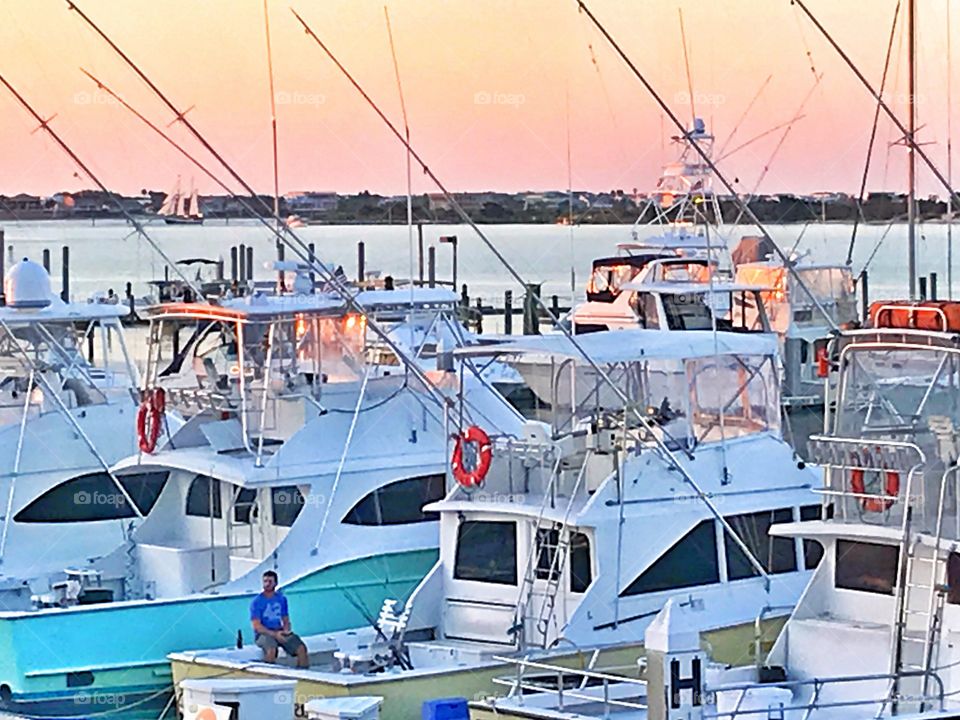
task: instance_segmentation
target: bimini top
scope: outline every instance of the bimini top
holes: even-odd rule
[[[777,353],[778,341],[774,334],[762,333],[741,333],[700,331],[667,332],[637,328],[633,329],[596,332],[574,336],[578,345],[597,363],[605,364],[650,359],[690,359],[711,357],[715,355],[773,355]],[[538,336],[528,336],[514,341],[482,346],[471,346],[454,351],[454,355],[459,357],[502,355],[546,356],[556,358],[583,358],[582,354],[566,335],[558,333]]]
[[[430,307],[446,307],[458,302],[459,296],[451,290],[444,288],[414,288],[412,293],[410,287],[391,290],[369,290],[358,293],[355,297],[356,302],[366,309],[373,311],[408,307],[412,305],[419,308]]]
[[[57,297],[52,297],[49,304],[44,307],[22,308],[6,306],[0,308],[0,321],[11,326],[19,326],[35,323],[69,323],[96,320],[105,320],[125,317],[129,312],[129,308],[121,304],[95,302],[75,303],[65,303]]]
[[[346,302],[339,295],[323,293],[308,295],[295,295],[255,294],[239,298],[224,299],[218,304],[204,302],[186,303],[164,303],[147,308],[146,314],[151,317],[174,317],[197,318],[239,322],[262,321],[302,315],[315,315],[333,317],[349,313]]]
[[[773,290],[770,286],[766,286],[731,282],[716,279],[712,282],[676,281],[664,280],[655,282],[631,281],[621,284],[621,290],[639,291],[678,295],[679,294],[706,295],[711,293],[718,294],[724,293],[761,292]]]

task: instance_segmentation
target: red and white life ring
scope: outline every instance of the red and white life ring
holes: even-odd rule
[[[473,425],[467,428],[457,435],[451,462],[452,470],[454,477],[459,484],[466,488],[479,487],[483,482],[492,462],[492,443],[487,433],[478,426]],[[471,471],[464,467],[463,460],[463,446],[467,443],[477,444],[476,463]]]
[[[885,471],[884,493],[886,497],[882,498],[872,497],[861,497],[860,502],[863,509],[868,512],[883,512],[890,508],[899,494],[900,486],[900,480],[899,473],[892,471]],[[852,492],[861,496],[866,494],[865,471],[858,468],[852,470],[850,483]]]
[[[138,410],[136,425],[138,444],[141,451],[152,454],[156,448],[165,412],[165,393],[163,388],[155,387],[146,390]]]

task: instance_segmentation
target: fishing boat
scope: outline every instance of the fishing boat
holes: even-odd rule
[[[141,452],[112,466],[117,479],[142,478],[136,512],[126,536],[117,538],[111,551],[74,566],[79,591],[56,607],[33,607],[0,613],[0,633],[9,643],[0,663],[0,700],[4,709],[34,717],[86,714],[97,697],[99,711],[159,710],[171,693],[168,652],[252,642],[247,610],[267,569],[279,572],[300,633],[310,635],[349,628],[365,622],[365,608],[376,607],[385,595],[407,595],[430,569],[437,556],[437,516],[422,506],[443,497],[451,426],[449,397],[462,397],[465,416],[506,433],[520,428],[520,415],[469,370],[417,372],[398,363],[389,375],[367,361],[368,317],[348,310],[341,296],[301,292],[232,298],[219,303],[165,303],[151,310],[142,422],[138,427]],[[158,419],[161,406],[187,417],[182,427],[167,429]]]
[[[197,191],[191,184],[191,191],[185,194],[181,192],[180,178],[178,177],[175,187],[166,197],[163,204],[157,214],[163,219],[166,224],[177,225],[190,225],[203,224],[203,214],[200,208],[199,199]]]
[[[144,478],[129,477],[121,486],[108,470],[112,464],[136,451],[135,420],[139,398],[137,371],[127,351],[121,321],[127,310],[118,304],[65,302],[51,292],[49,273],[40,265],[23,258],[8,271],[4,283],[5,306],[0,307],[0,429],[2,528],[0,532],[0,606],[11,611],[31,606],[37,589],[52,592],[40,602],[54,602],[65,586],[36,588],[23,580],[54,571],[62,573],[74,563],[105,554],[124,540]],[[165,421],[176,427],[177,419],[168,416]]]
[[[367,626],[309,637],[310,669],[264,664],[258,648],[199,650],[171,654],[174,679],[220,676],[297,680],[297,702],[320,696],[359,695],[384,697],[381,716],[387,720],[414,717],[425,699],[440,696],[472,696],[493,690],[492,679],[505,671],[503,657],[535,656],[575,664],[594,653],[609,660],[636,655],[646,627],[670,596],[681,593],[693,602],[709,601],[721,607],[709,634],[713,647],[732,660],[743,656],[754,639],[754,621],[761,615],[769,632],[797,599],[815,561],[797,541],[773,539],[769,528],[819,509],[812,489],[820,480],[781,439],[775,339],[762,333],[626,331],[593,333],[573,340],[558,334],[454,351],[459,358],[495,357],[517,369],[536,398],[521,432],[512,436],[464,423],[447,472],[455,482],[445,498],[423,508],[440,516],[440,559],[411,593],[389,596]]]
[[[829,358],[832,366],[826,433],[811,439],[810,457],[825,468],[820,506],[798,521],[772,527],[776,538],[800,542],[823,558],[770,652],[746,663],[721,664],[702,650],[697,634],[712,610],[708,601],[699,613],[675,604],[672,618],[662,616],[661,655],[648,653],[642,677],[637,668],[613,674],[596,667],[585,673],[566,669],[566,686],[542,681],[556,675],[557,667],[516,663],[513,675],[502,677],[507,697],[476,702],[473,717],[539,718],[630,717],[638,720],[683,717],[741,720],[758,717],[811,720],[897,717],[917,719],[954,718],[960,715],[960,655],[955,632],[960,623],[960,465],[960,303],[899,301],[874,303],[868,328],[849,332],[831,342]],[[665,708],[662,697],[676,701]]]

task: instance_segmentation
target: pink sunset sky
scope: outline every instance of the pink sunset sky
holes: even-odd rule
[[[652,189],[661,164],[675,154],[668,137],[675,133],[651,98],[571,0],[387,0],[414,145],[451,190],[513,190],[566,188],[568,127],[575,189]],[[792,118],[803,113],[786,136],[776,131],[723,160],[721,167],[744,192],[765,192],[857,189],[873,116],[874,102],[815,29],[788,0],[592,0],[588,4],[675,111],[688,122],[691,114],[677,10],[683,9],[696,109],[728,150]],[[401,120],[382,0],[269,0],[278,108],[281,192],[305,189],[404,193],[404,151],[323,53],[301,30],[288,8],[296,8],[393,119]],[[182,107],[195,106],[189,117],[260,192],[272,192],[269,94],[262,0],[79,0],[79,5]],[[87,68],[161,126],[172,120],[168,111],[62,0],[0,3],[0,72],[46,116],[110,188],[125,193],[170,188],[177,175],[194,176],[201,192],[221,192],[155,135],[97,89],[78,69]],[[29,192],[39,194],[91,186],[18,104],[0,87],[0,193]],[[918,109],[928,151],[946,173],[948,2],[954,51],[960,52],[960,0],[919,0]],[[878,85],[896,0],[809,0],[809,6],[874,83]],[[889,122],[881,121],[868,189],[904,189],[905,149],[890,145],[899,135]],[[906,117],[906,37],[898,32],[887,94],[894,110]],[[920,193],[943,193],[927,171],[920,171]],[[415,173],[414,192],[436,190],[420,173]],[[745,120],[740,119],[768,76],[772,77]],[[170,132],[196,150],[183,127]],[[814,89],[815,72],[824,76]]]

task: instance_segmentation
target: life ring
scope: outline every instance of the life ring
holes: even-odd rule
[[[161,426],[165,411],[165,393],[162,388],[157,387],[146,390],[138,410],[136,421],[136,427],[139,447],[142,452],[153,453],[156,447],[159,438]]]
[[[900,486],[900,480],[899,473],[892,471],[885,471],[885,477],[884,488],[885,498],[867,497],[859,497],[862,508],[868,512],[883,512],[890,508],[899,494]],[[865,474],[864,469],[858,469],[851,470],[851,489],[856,495],[866,495]]]
[[[452,472],[457,482],[465,488],[479,487],[483,482],[492,461],[492,444],[487,432],[474,424],[455,436],[455,444],[451,462]],[[464,467],[463,460],[463,446],[467,443],[473,443],[477,445],[477,453],[475,466],[471,471]]]

